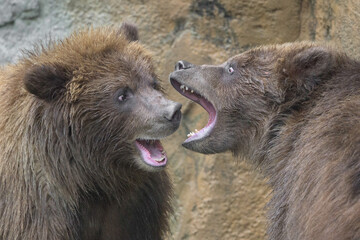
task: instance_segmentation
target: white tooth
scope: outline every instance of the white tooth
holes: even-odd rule
[[[196,134],[198,131],[196,128],[195,130]]]
[[[161,162],[164,161],[165,158],[162,158],[158,159],[153,159],[157,162]]]
[[[195,91],[191,90],[191,94],[192,93]]]
[[[185,89],[188,90],[189,89],[186,85]]]

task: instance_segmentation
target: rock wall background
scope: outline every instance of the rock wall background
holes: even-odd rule
[[[168,74],[172,71],[177,60],[185,59],[196,64],[219,64],[229,57],[257,45],[288,42],[300,40],[312,40],[330,42],[355,57],[360,58],[360,24],[360,2],[356,0],[242,0],[91,0],[0,0],[0,65],[16,61],[21,55],[21,49],[30,49],[34,43],[46,38],[61,39],[74,30],[92,25],[96,26],[109,25],[119,26],[123,20],[131,21],[138,25],[142,42],[153,52],[160,76],[164,81],[170,98],[182,102],[184,116],[180,129],[166,141],[165,146],[170,157],[169,170],[173,178],[176,197],[174,201],[176,213],[172,221],[172,232],[168,239],[184,240],[191,239],[245,239],[249,240],[264,239],[266,230],[265,203],[272,193],[261,176],[248,165],[228,154],[207,156],[187,151],[180,146],[189,131],[203,127],[207,121],[207,113],[201,108],[183,98],[171,88],[168,82]]]

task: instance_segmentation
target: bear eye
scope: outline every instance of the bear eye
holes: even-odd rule
[[[129,92],[128,88],[124,88],[126,89],[121,89],[118,94],[118,97],[117,97],[120,102],[125,102],[129,97]]]
[[[151,83],[151,87],[156,90],[160,90],[161,88],[161,86],[159,84],[158,78],[156,75],[153,79],[153,82]]]
[[[229,67],[228,69],[228,73],[232,74],[234,71],[233,67]]]
[[[123,94],[118,97],[118,98],[120,102],[125,101],[126,100],[126,96],[127,95]]]
[[[153,82],[152,84],[152,88],[156,90],[158,89],[158,85],[157,82]]]

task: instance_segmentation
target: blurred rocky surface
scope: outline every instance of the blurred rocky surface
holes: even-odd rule
[[[180,146],[188,132],[202,127],[206,124],[208,115],[202,108],[182,97],[169,86],[168,75],[173,69],[176,61],[184,59],[196,64],[219,64],[231,56],[258,45],[303,40],[313,40],[330,42],[354,56],[359,57],[360,40],[359,36],[360,2],[356,0],[256,0],[248,1],[226,0],[88,0],[0,0],[0,65],[15,61],[21,56],[21,49],[31,49],[34,43],[48,39],[62,39],[74,30],[89,26],[120,25],[124,20],[136,23],[139,27],[141,42],[153,52],[159,75],[164,81],[169,97],[183,103],[184,116],[180,129],[165,142],[170,161],[168,169],[172,176],[176,195],[174,202],[176,212],[172,222],[172,232],[168,239],[184,240],[189,239],[242,239],[247,240],[264,239],[266,229],[265,204],[272,192],[266,185],[264,179],[246,163],[229,154],[203,155],[186,150]]]
[[[314,0],[310,1],[302,1],[301,24],[301,31],[299,39],[302,40],[304,39],[309,40],[329,42],[341,50],[358,59],[360,58],[360,37],[358,33],[360,32],[360,26],[358,23],[360,19],[360,1],[356,0],[346,0],[342,1],[332,0]]]
[[[21,0],[6,0],[2,2],[1,1],[0,16],[0,27],[4,26],[4,25],[13,23],[16,19],[20,18],[21,19],[32,19],[38,17],[40,8],[39,9],[39,4],[38,0],[27,0],[29,1]]]

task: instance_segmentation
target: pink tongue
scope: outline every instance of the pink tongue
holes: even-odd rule
[[[161,159],[163,158],[163,154],[161,153],[163,149],[159,141],[149,143],[145,141],[144,140],[143,144],[149,152],[152,159]]]
[[[161,159],[163,157],[160,151],[154,147],[153,146],[149,146],[151,147],[148,147],[149,153],[150,151],[151,158],[156,159]]]

